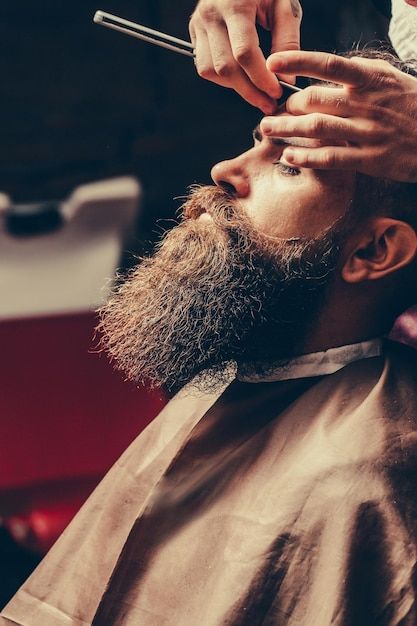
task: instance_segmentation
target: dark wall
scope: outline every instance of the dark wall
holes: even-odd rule
[[[249,145],[251,130],[260,115],[231,92],[205,82],[197,77],[190,59],[151,46],[92,24],[92,17],[96,9],[102,9],[182,37],[188,38],[187,23],[194,4],[188,0],[72,0],[31,0],[2,0],[0,7],[0,71],[3,95],[0,101],[1,138],[0,167],[0,190],[10,193],[16,201],[64,197],[76,184],[116,174],[133,173],[142,180],[147,195],[141,227],[143,233],[152,233],[156,218],[172,216],[177,204],[171,199],[184,193],[186,186],[195,181],[208,182],[210,166],[218,160],[237,153]],[[384,36],[387,26],[367,0],[337,3],[326,0],[304,0],[303,47],[331,50],[344,49],[352,44]]]

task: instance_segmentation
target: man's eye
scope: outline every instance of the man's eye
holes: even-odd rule
[[[281,172],[285,175],[294,176],[298,175],[301,173],[300,169],[289,166],[285,164],[281,161],[273,162],[275,166],[276,165]]]

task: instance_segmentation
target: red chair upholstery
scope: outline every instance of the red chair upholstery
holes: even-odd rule
[[[121,375],[113,370],[105,355],[95,353],[93,336],[97,318],[92,312],[76,315],[65,315],[46,318],[13,320],[0,322],[1,357],[0,362],[0,439],[2,443],[0,482],[0,516],[16,540],[38,551],[45,552],[62,531],[94,487],[118,456],[163,407],[165,400],[162,396],[124,381]]]

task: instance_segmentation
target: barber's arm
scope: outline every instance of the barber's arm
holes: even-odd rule
[[[393,67],[385,61],[378,59],[352,58],[348,59],[322,52],[295,51],[274,54],[268,59],[267,67],[275,73],[289,73],[338,83],[339,87],[321,86],[311,86],[293,95],[287,100],[286,110],[293,115],[263,118],[261,125],[262,130],[267,136],[288,137],[304,137],[320,139],[325,147],[310,148],[290,147],[284,150],[284,158],[294,166],[322,169],[355,169],[363,173],[402,181],[417,182],[417,79]]]
[[[276,77],[265,65],[265,60],[259,45],[256,23],[271,31],[272,39],[272,51],[291,50],[300,48],[300,27],[302,12],[299,0],[200,0],[191,18],[190,25],[190,35],[196,51],[196,65],[198,73],[203,77],[213,81],[220,85],[234,89],[251,104],[259,108],[266,114],[272,114],[276,107],[276,102],[282,92]],[[292,77],[284,74],[280,75],[284,80],[291,81]]]

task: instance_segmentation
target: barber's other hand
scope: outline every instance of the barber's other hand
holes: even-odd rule
[[[260,109],[266,114],[272,114],[276,108],[276,100],[280,97],[282,90],[274,73],[266,68],[264,57],[260,48],[256,27],[256,22],[272,32],[272,51],[300,49],[300,27],[302,12],[299,0],[200,0],[191,18],[189,29],[192,42],[195,47],[196,65],[199,75],[220,85],[234,89],[247,101]],[[284,80],[293,82],[292,77],[278,72]]]
[[[277,73],[286,72],[337,83],[341,87],[311,86],[291,96],[286,103],[286,110],[293,115],[264,118],[261,123],[262,133],[272,137],[305,137],[319,139],[325,146],[314,148],[291,147],[284,150],[284,158],[294,166],[321,169],[354,169],[366,174],[400,181],[417,182],[417,79],[402,72],[383,60],[354,57],[349,59],[321,52],[296,51],[273,54],[266,63],[270,70]]]

